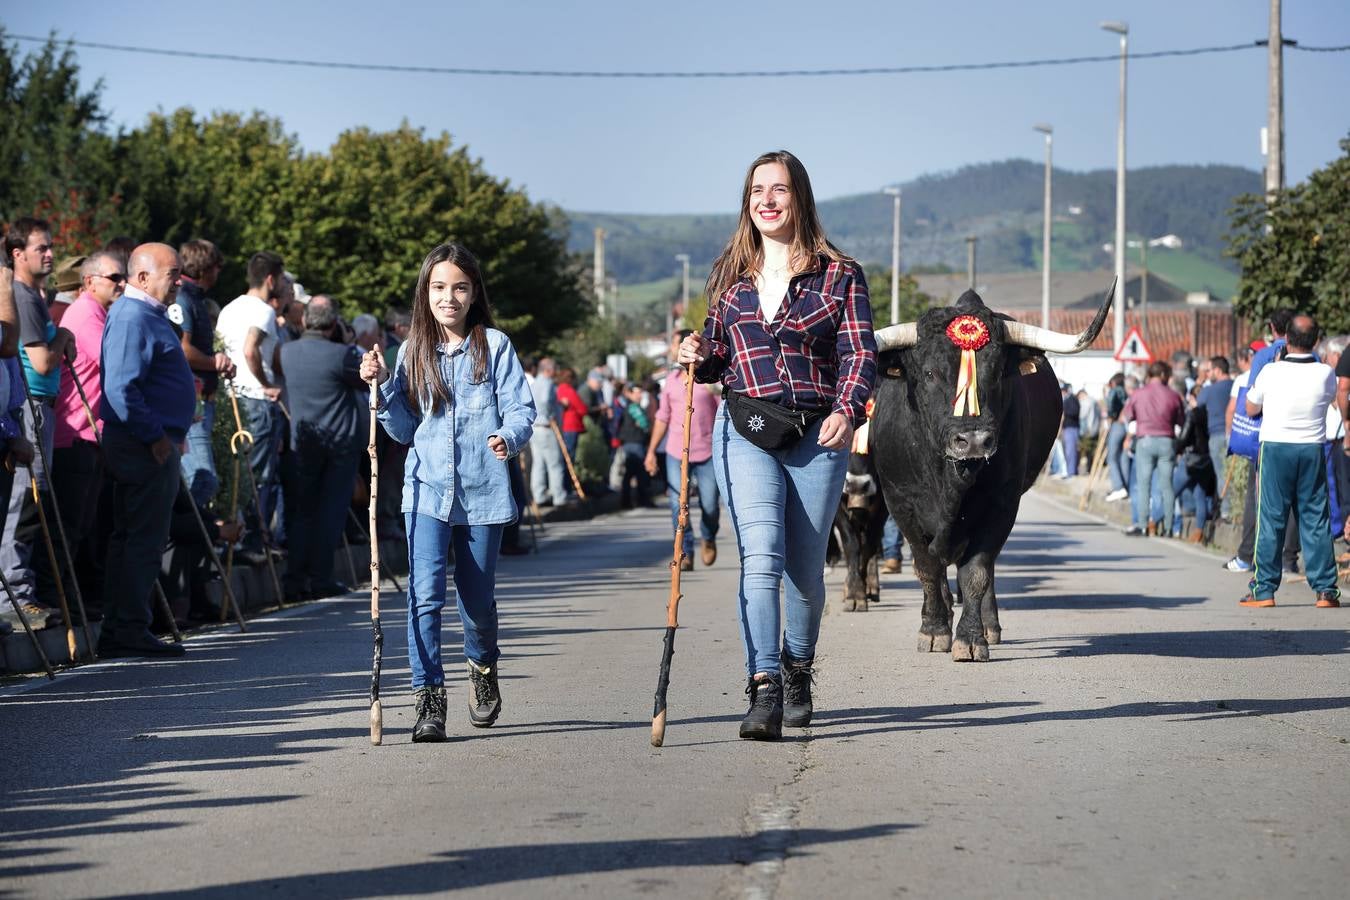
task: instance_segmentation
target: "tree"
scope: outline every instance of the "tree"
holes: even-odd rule
[[[110,188],[112,139],[103,131],[106,119],[100,108],[101,81],[88,90],[81,90],[75,54],[70,46],[60,47],[53,37],[37,51],[18,60],[17,47],[3,40],[4,32],[0,28],[0,218],[10,220],[25,215],[36,215],[50,221],[58,254],[85,253],[101,245],[101,234],[121,228],[124,220],[119,196]]]
[[[1238,261],[1242,272],[1234,309],[1252,320],[1262,321],[1276,308],[1285,306],[1314,315],[1327,333],[1350,332],[1350,221],[1345,213],[1350,207],[1350,136],[1340,142],[1342,156],[1310,175],[1307,181],[1280,193],[1268,204],[1265,197],[1250,193],[1239,198],[1231,213],[1231,231],[1226,235],[1227,253]]]

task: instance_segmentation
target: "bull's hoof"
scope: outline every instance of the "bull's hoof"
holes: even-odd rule
[[[866,598],[851,598],[845,597],[842,604],[842,610],[845,612],[866,612],[868,608],[868,604]]]
[[[875,603],[880,603],[880,598],[879,593],[869,592],[866,596],[866,602],[870,604]]]
[[[919,633],[917,648],[919,652],[933,652],[944,653],[950,651],[952,646],[952,635],[948,632],[933,634]]]
[[[989,651],[987,643],[981,642],[971,643],[963,638],[956,638],[952,644],[952,656],[954,661],[959,662],[973,661],[980,662],[989,661]]]
[[[985,632],[985,636],[987,644],[993,646],[1001,643],[1001,629],[998,628],[986,627]]]

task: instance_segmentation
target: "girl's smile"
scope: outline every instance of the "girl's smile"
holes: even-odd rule
[[[464,271],[450,261],[444,261],[435,265],[432,269],[429,281],[429,302],[433,316],[448,335],[463,339],[466,335],[468,312],[474,300],[472,281]]]

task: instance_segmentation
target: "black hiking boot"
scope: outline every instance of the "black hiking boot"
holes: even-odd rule
[[[471,726],[482,728],[490,727],[496,720],[500,712],[502,703],[499,689],[496,665],[482,666],[468,659],[470,686],[469,711]]]
[[[447,709],[447,702],[444,688],[428,686],[419,689],[414,693],[415,709],[418,718],[413,730],[412,742],[442,742],[446,740],[445,724]]]
[[[740,726],[739,735],[742,739],[759,740],[780,740],[783,721],[783,696],[781,678],[777,673],[765,675],[761,678],[751,678],[745,691],[750,699],[750,707]]]
[[[811,691],[814,673],[813,660],[795,660],[783,649],[781,656],[783,687],[783,725],[790,727],[806,727],[810,725],[813,711],[812,695]]]

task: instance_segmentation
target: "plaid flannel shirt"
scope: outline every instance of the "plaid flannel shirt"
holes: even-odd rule
[[[832,262],[821,256],[814,269],[795,275],[773,321],[765,323],[753,279],[741,278],[721,295],[705,321],[703,335],[710,345],[705,361],[695,371],[696,380],[705,383],[719,381],[726,387],[758,399],[773,400],[788,408],[803,409],[829,406],[831,411],[845,414],[855,427],[865,421],[865,405],[871,393],[876,369],[876,347],[873,334],[868,289],[862,269],[852,261]]]

